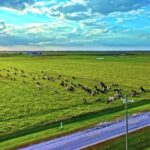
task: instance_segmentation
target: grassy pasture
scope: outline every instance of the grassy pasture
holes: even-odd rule
[[[53,56],[40,56],[36,57],[19,55],[11,57],[0,57],[0,73],[3,77],[0,77],[0,141],[4,142],[13,138],[14,137],[18,137],[27,133],[32,133],[34,128],[43,130],[60,122],[60,120],[68,120],[74,117],[78,118],[82,115],[81,120],[83,120],[84,116],[95,112],[103,111],[111,109],[117,112],[118,108],[123,109],[122,101],[118,99],[110,104],[106,103],[108,97],[113,95],[114,93],[112,89],[108,94],[101,94],[94,96],[89,95],[78,87],[76,87],[74,92],[67,91],[66,88],[60,86],[60,82],[65,79],[69,80],[69,85],[71,81],[76,84],[80,83],[94,90],[94,85],[98,85],[100,80],[110,87],[113,82],[117,83],[124,89],[123,94],[129,94],[131,89],[134,89],[138,91],[140,86],[145,86],[143,87],[149,91],[133,98],[138,112],[138,106],[143,105],[149,105],[150,91],[150,54],[142,54],[121,56],[121,55],[106,56],[97,54],[92,55],[69,54],[65,53],[65,55]],[[42,79],[43,74],[54,77],[54,82]],[[10,80],[10,78],[6,79],[7,74],[16,79],[16,81]],[[87,104],[83,104],[82,98],[87,98]],[[100,96],[103,100],[100,102],[95,102]],[[38,74],[41,77],[35,81],[31,78],[37,78]],[[61,79],[56,79],[60,73],[62,75]],[[39,86],[34,82],[39,81],[41,85]],[[12,67],[16,67],[18,70],[16,71]],[[71,79],[74,75],[77,79]],[[54,93],[54,89],[58,91],[58,93]],[[22,69],[25,73],[20,73]],[[101,116],[101,121],[103,121],[103,116]],[[6,71],[10,69],[10,73]],[[44,74],[40,72],[44,70]],[[13,75],[15,71],[17,75]],[[21,75],[26,75],[26,78]],[[25,83],[22,81],[25,80]]]

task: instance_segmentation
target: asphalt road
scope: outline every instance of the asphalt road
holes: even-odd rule
[[[119,120],[112,122],[110,122],[99,124],[92,128],[82,131],[65,136],[48,141],[41,143],[29,146],[29,147],[22,148],[21,150],[78,150],[85,147],[99,143],[103,141],[117,137],[121,135],[125,134],[125,119],[121,120]],[[137,114],[139,115],[134,115],[129,117],[129,132],[131,132],[147,126],[150,126],[150,112],[146,112],[148,113]]]

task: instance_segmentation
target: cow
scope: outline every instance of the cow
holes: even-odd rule
[[[82,87],[84,85],[80,84],[77,84],[78,87]]]
[[[100,90],[100,91],[102,94],[106,94],[107,92],[106,88],[102,89],[104,90]]]
[[[47,78],[45,74],[43,77],[43,80],[46,80]]]
[[[48,88],[48,85],[46,84],[43,86],[46,88]]]
[[[115,88],[114,91],[117,92],[121,92],[123,90],[120,88]]]
[[[108,87],[104,84],[106,83],[101,82],[99,82],[100,87],[106,88]]]
[[[48,79],[50,82],[51,78],[52,77],[47,77],[47,81]]]
[[[72,85],[76,87],[77,85],[71,82],[71,86]]]
[[[34,77],[31,79],[36,80],[36,78]]]
[[[102,100],[103,99],[100,98],[96,99],[96,102],[101,102]]]
[[[60,79],[61,77],[61,75],[58,75],[57,79]]]
[[[81,99],[83,100],[84,104],[87,104],[87,100],[85,98]]]
[[[112,85],[113,87],[117,87],[120,86],[116,83],[113,83]]]
[[[99,87],[95,86],[93,87],[96,89]]]
[[[65,78],[64,81],[66,82],[70,82]]]
[[[56,94],[60,93],[56,90],[54,90],[52,91]]]
[[[91,96],[95,96],[96,95],[96,91],[92,91],[91,94]]]
[[[139,93],[135,90],[131,90],[130,96],[131,95],[133,97],[138,95]]]
[[[23,79],[23,83],[26,83],[25,79],[24,81]]]
[[[14,67],[14,70],[17,71],[18,69]]]
[[[112,88],[107,86],[107,91],[110,91],[111,89]]]
[[[70,86],[71,87],[67,87],[67,89],[68,91],[73,92],[75,90],[74,87]]]
[[[72,79],[76,79],[77,78],[73,76]]]
[[[14,81],[16,81],[16,78],[13,78]]]
[[[23,73],[22,77],[27,78],[27,75],[24,75]]]
[[[116,99],[121,98],[122,98],[122,90],[120,89],[115,89],[114,92],[115,90],[115,95],[114,93],[115,98],[118,98]]]
[[[87,92],[87,93],[91,95],[92,91],[92,90],[85,86],[82,86],[82,89]]]
[[[122,93],[120,93],[116,92],[114,95],[114,97],[118,99],[121,98],[122,98]]]
[[[140,88],[141,92],[145,93],[147,91],[141,86]]]
[[[116,99],[113,97],[109,97],[107,101],[107,105],[108,104],[114,101]]]
[[[41,85],[40,82],[37,81],[36,83],[37,85]]]
[[[8,75],[7,73],[7,77],[10,77],[9,73]]]
[[[96,92],[100,92],[99,93],[102,91],[98,88],[96,88]]]
[[[60,85],[64,87],[65,85],[64,81],[61,81]]]
[[[21,69],[21,73],[24,73],[23,69],[22,71]]]

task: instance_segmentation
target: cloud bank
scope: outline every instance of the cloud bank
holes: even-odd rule
[[[136,49],[134,48],[146,49],[150,48],[150,0],[82,0],[14,0],[1,0],[0,5],[0,46],[4,48],[5,47],[20,47],[20,45],[26,46],[27,48],[40,47],[46,47],[53,48],[64,47],[67,49],[74,48],[84,49],[88,48],[92,49],[119,49],[117,48],[124,49]]]

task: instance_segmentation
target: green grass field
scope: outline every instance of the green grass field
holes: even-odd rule
[[[91,53],[83,54],[63,53],[58,56],[57,54],[46,56],[48,55],[35,57],[20,55],[15,56],[3,55],[0,58],[0,123],[0,146],[2,149],[6,149],[38,141],[69,132],[72,132],[77,129],[85,128],[101,121],[107,121],[123,115],[124,105],[120,99],[116,99],[113,103],[107,104],[107,100],[109,96],[114,96],[114,89],[112,86],[110,91],[106,94],[99,94],[92,96],[84,91],[79,86],[75,87],[73,92],[68,91],[67,87],[74,86],[70,84],[81,84],[93,90],[95,85],[98,86],[100,81],[104,82],[109,87],[114,83],[120,84],[118,86],[124,89],[122,93],[128,95],[132,89],[139,91],[139,87],[142,86],[146,89],[146,92],[134,97],[129,96],[129,99],[133,99],[134,103],[130,104],[131,113],[136,112],[149,110],[150,106],[150,53],[144,54],[128,55],[124,56],[120,55],[102,55],[98,53],[89,54]],[[67,125],[60,132],[59,125],[62,120]],[[66,87],[59,86],[62,80],[68,80]],[[96,102],[97,98],[102,98],[102,102]],[[87,102],[85,105],[82,98],[86,98]],[[54,81],[46,79],[51,76],[54,80]],[[45,73],[46,81],[43,77]],[[62,76],[58,80],[58,75]],[[75,79],[71,78],[75,75]],[[36,82],[40,82],[39,86]]]

